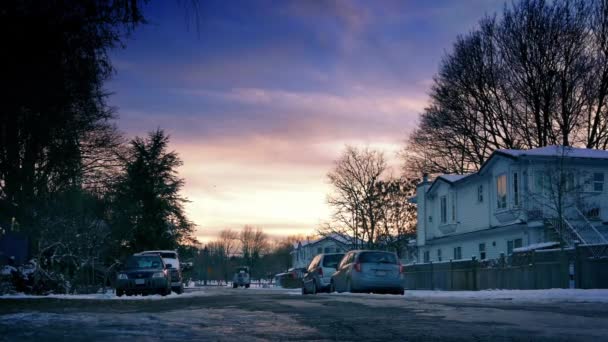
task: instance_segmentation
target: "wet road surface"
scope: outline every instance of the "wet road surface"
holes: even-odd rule
[[[608,308],[607,304],[587,303],[527,303],[496,300],[417,298],[389,295],[364,295],[326,294],[302,296],[297,290],[208,288],[180,296],[109,299],[0,299],[0,341],[189,341],[296,341],[301,340],[324,341],[579,341],[600,341],[608,339]]]

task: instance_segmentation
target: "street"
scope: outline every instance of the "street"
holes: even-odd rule
[[[554,302],[550,303],[478,299],[356,294],[326,294],[302,296],[298,290],[270,289],[235,289],[210,287],[203,290],[190,291],[182,296],[158,297],[132,297],[121,299],[109,297],[105,300],[44,298],[40,299],[0,299],[0,341],[29,341],[52,340],[86,341],[99,340],[172,341],[198,340],[209,341],[263,341],[286,340],[343,341],[419,341],[434,340],[469,341],[473,340],[534,341],[588,341],[604,339],[608,336],[608,307],[603,303]]]

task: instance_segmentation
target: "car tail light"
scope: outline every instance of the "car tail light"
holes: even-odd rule
[[[361,264],[358,262],[354,264],[354,268],[357,272],[361,272]]]
[[[324,268],[320,267],[319,266],[318,271],[319,276],[323,276],[323,269]]]
[[[399,265],[399,273],[404,273],[404,267],[400,262]]]

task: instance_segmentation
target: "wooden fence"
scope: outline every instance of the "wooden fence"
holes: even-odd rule
[[[507,289],[541,289],[574,287],[579,288],[608,288],[608,258],[592,258],[589,250],[585,247],[578,247],[574,249],[561,250],[535,251],[516,253],[509,257],[502,257],[497,260],[479,261],[475,259],[411,265],[405,266],[404,277],[405,289],[462,290]]]

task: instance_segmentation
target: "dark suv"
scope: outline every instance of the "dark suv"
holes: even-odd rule
[[[159,255],[135,255],[128,257],[121,270],[117,275],[116,286],[116,296],[139,294],[155,294],[168,295],[171,291],[171,275],[162,259]]]

